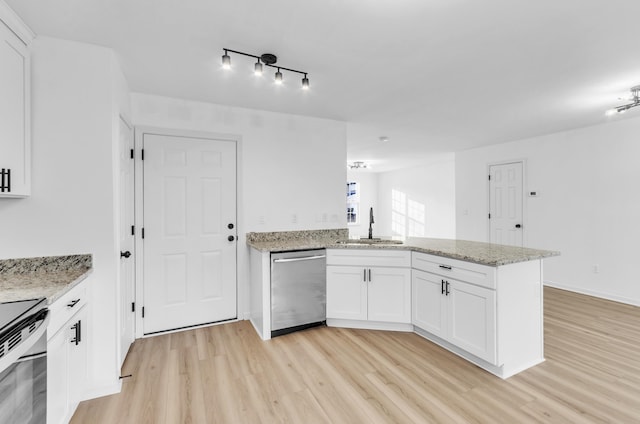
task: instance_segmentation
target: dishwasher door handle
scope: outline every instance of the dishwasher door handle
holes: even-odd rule
[[[314,256],[310,256],[293,258],[284,258],[274,259],[273,262],[276,263],[294,262],[301,261],[313,260],[317,259],[321,259],[326,257],[326,255],[318,255]]]

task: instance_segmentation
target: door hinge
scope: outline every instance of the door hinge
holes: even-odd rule
[[[135,312],[135,302],[132,302],[131,305],[131,312]]]
[[[145,237],[145,231],[144,226],[141,230],[141,236],[143,240]]]
[[[142,310],[142,318],[146,317],[145,316],[145,308],[143,305]]]
[[[144,160],[144,149],[142,149],[141,152],[141,160]]]
[[[130,149],[130,158],[133,159],[134,159],[134,149]]]
[[[135,227],[133,224],[131,227],[131,235],[134,236],[135,234]]]

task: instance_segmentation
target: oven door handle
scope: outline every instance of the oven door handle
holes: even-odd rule
[[[17,362],[19,358],[26,354],[40,339],[45,333],[50,319],[50,315],[47,310],[47,314],[45,318],[34,332],[27,337],[23,342],[0,359],[0,374]]]

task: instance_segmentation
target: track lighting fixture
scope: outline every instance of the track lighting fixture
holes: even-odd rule
[[[607,111],[606,114],[610,116],[610,115],[621,114],[632,108],[640,105],[640,85],[629,88],[633,96],[629,99],[631,103],[624,105],[616,107]]]
[[[222,57],[222,65],[224,69],[231,69],[231,59],[228,53],[230,52],[245,56],[256,58],[257,60],[254,66],[254,73],[257,75],[262,75],[263,71],[263,65],[277,69],[275,76],[275,83],[279,85],[283,83],[283,75],[281,70],[302,74],[305,76],[302,79],[302,89],[307,90],[309,89],[309,82],[308,73],[306,72],[274,65],[277,61],[276,55],[266,53],[259,56],[238,51],[224,48],[224,54]]]
[[[225,69],[230,69],[231,67],[231,62],[230,55],[229,57],[226,49],[224,52],[224,54],[222,57],[222,67]]]

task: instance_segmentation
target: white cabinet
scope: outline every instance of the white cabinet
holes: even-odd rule
[[[327,254],[327,319],[329,325],[360,326],[354,321],[396,324],[409,324],[411,320],[411,286],[410,253],[406,251],[399,251],[328,249]],[[382,264],[388,266],[375,266]]]
[[[441,345],[502,378],[506,378],[543,361],[542,291],[541,262],[537,260],[493,267],[421,253],[412,252],[412,322],[417,333]]]
[[[31,187],[30,105],[30,57],[27,45],[8,27],[2,21],[5,10],[0,8],[0,75],[0,197],[24,197],[30,195]]]
[[[80,401],[84,399],[84,393],[87,376],[87,347],[89,306],[87,302],[88,293],[86,281],[81,283],[59,299],[50,306],[51,320],[48,330],[47,357],[47,423],[65,423],[69,421]]]
[[[412,323],[436,336],[440,337],[474,355],[496,365],[496,322],[495,317],[496,301],[495,290],[485,288],[419,270],[413,270],[412,282],[413,290],[413,312]]]

